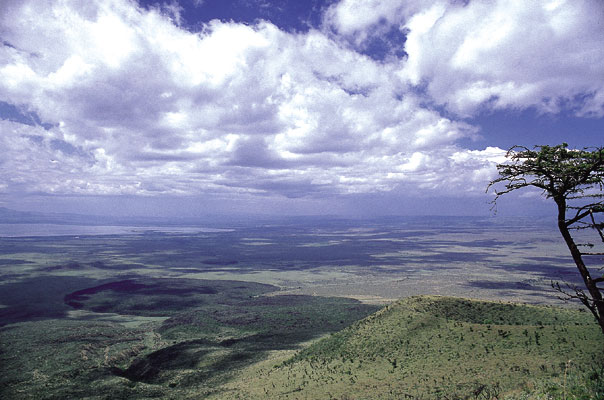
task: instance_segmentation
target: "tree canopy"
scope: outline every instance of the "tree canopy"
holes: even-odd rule
[[[583,288],[567,283],[567,289],[563,289],[559,283],[554,284],[555,288],[569,297],[578,299],[593,313],[604,334],[604,302],[602,293],[604,281],[603,267],[589,268],[585,262],[585,257],[604,255],[603,252],[592,251],[595,246],[593,242],[578,243],[571,231],[585,229],[593,229],[597,234],[600,245],[604,243],[604,147],[576,149],[569,149],[567,143],[555,146],[536,146],[532,149],[522,146],[514,146],[507,153],[508,162],[497,165],[499,177],[490,183],[487,190],[494,189],[496,196],[493,203],[501,196],[520,189],[532,187],[540,189],[545,197],[553,199],[557,206],[558,214],[558,227],[571,254],[584,283]],[[589,248],[590,251],[583,251],[579,248]]]

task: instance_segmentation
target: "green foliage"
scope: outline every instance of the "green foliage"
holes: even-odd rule
[[[364,305],[353,299],[310,296],[262,296],[276,287],[251,282],[196,280],[178,280],[145,278],[107,283],[78,290],[65,296],[65,302],[77,304],[78,319],[48,319],[12,324],[0,329],[0,383],[9,399],[87,398],[94,395],[100,398],[182,398],[194,393],[200,394],[218,387],[236,372],[266,358],[269,351],[298,349],[302,344],[324,334],[337,331],[377,310],[377,306]],[[106,321],[94,320],[105,315]]]
[[[602,392],[602,373],[599,362],[604,358],[604,344],[587,313],[575,310],[441,297],[414,297],[399,301],[356,322],[371,309],[349,299],[300,296],[238,297],[240,282],[219,282],[224,292],[216,298],[206,297],[200,309],[173,311],[167,319],[142,319],[139,325],[127,325],[111,322],[53,319],[8,325],[0,331],[0,381],[8,398],[21,399],[85,398],[282,399],[395,399],[408,397],[429,399],[448,398],[562,398],[588,399],[590,395]],[[318,335],[327,335],[291,357],[292,351]],[[94,294],[89,300],[95,304]]]
[[[509,150],[508,155],[510,162],[498,166],[500,177],[492,182],[489,187],[505,181],[505,190],[495,192],[498,196],[524,187],[533,186],[543,190],[546,197],[584,195],[586,191],[595,188],[601,190],[604,177],[604,148],[586,149],[579,150],[569,149],[567,143],[555,146],[536,146],[533,150],[520,146],[516,146]]]
[[[589,393],[596,381],[589,378],[604,357],[604,343],[588,314],[567,309],[518,305],[451,298],[422,296],[406,299],[389,306],[341,331],[315,343],[269,371],[253,371],[259,378],[253,379],[247,374],[242,380],[249,388],[230,383],[239,398],[303,399],[312,398],[356,399],[443,398],[531,398],[541,393],[551,393],[563,386],[567,360],[572,359],[574,393]],[[571,393],[570,380],[566,380],[567,393]],[[269,388],[261,394],[256,388]]]

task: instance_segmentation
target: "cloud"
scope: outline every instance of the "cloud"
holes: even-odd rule
[[[422,9],[429,2],[413,0],[409,1],[393,0],[342,0],[329,7],[325,14],[323,23],[329,28],[335,31],[340,35],[345,36],[357,35],[356,42],[358,44],[367,39],[370,33],[380,26],[393,25],[398,26],[410,16]]]
[[[442,0],[424,1],[408,1],[392,0],[380,1],[344,0],[330,7],[325,16],[325,25],[343,37],[358,50],[365,50],[376,36],[383,38],[388,31],[397,30],[403,34],[404,50],[408,57],[401,63],[401,78],[414,85],[424,88],[434,102],[461,116],[470,117],[481,108],[500,109],[520,109],[533,107],[544,113],[555,113],[566,110],[579,116],[604,117],[604,84],[601,78],[604,73],[600,60],[604,57],[604,48],[600,39],[603,34],[604,5],[598,0],[548,0],[527,2],[519,0],[459,1]]]
[[[406,54],[404,50],[405,38],[405,30],[400,28],[400,24],[416,7],[413,2],[396,0],[343,0],[330,6],[323,16],[323,22],[324,30],[334,33],[334,40],[341,41],[350,45],[356,50],[362,52],[375,59],[392,61]]]
[[[571,1],[558,0],[533,2],[492,0],[483,2],[474,0],[465,5],[435,1],[433,6],[412,15],[403,25],[409,30],[406,46],[410,58],[401,71],[414,85],[426,84],[428,93],[435,101],[464,116],[470,116],[480,107],[517,109],[534,107],[542,112],[556,113],[565,108],[580,116],[604,117],[604,84],[601,77],[604,72],[599,61],[604,55],[602,43],[604,7],[601,2],[587,0]]]
[[[442,22],[430,19],[437,12],[411,3],[369,2],[374,11],[355,21],[357,3],[346,1],[329,10],[325,20],[333,25],[333,32],[314,30],[301,34],[286,33],[267,21],[252,25],[212,21],[197,32],[186,31],[165,9],[143,9],[126,0],[84,2],[9,2],[0,20],[3,45],[0,49],[0,101],[36,113],[48,129],[1,120],[4,155],[0,170],[3,192],[93,195],[164,195],[243,194],[317,198],[341,194],[356,194],[405,190],[409,192],[432,191],[451,195],[481,193],[502,153],[497,149],[467,150],[459,146],[459,140],[477,137],[478,128],[426,106],[426,97],[412,85],[427,81],[426,92],[458,113],[469,113],[486,100],[481,90],[500,97],[490,103],[495,107],[527,105],[542,101],[540,96],[558,90],[563,83],[540,84],[539,73],[549,62],[536,60],[536,73],[523,81],[512,72],[505,72],[496,62],[510,63],[498,51],[469,46],[458,64],[452,63],[466,39],[481,32],[480,16],[491,15],[484,6],[440,6]],[[375,60],[339,38],[366,31],[385,14],[395,16],[387,22],[409,27],[409,59]],[[468,60],[480,65],[484,57],[491,59],[491,67],[470,69]],[[454,18],[474,20],[478,30],[472,32]],[[453,41],[440,60],[437,54],[448,38]],[[509,40],[503,31],[501,45],[504,50],[519,34]],[[506,85],[520,85],[513,98]],[[459,38],[450,37],[454,29],[459,29]],[[427,41],[432,39],[436,45],[430,50]],[[579,65],[569,60],[567,68]]]

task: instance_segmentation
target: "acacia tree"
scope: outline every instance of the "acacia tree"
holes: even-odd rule
[[[569,149],[567,143],[555,146],[536,146],[532,149],[521,146],[514,146],[507,153],[508,163],[496,165],[500,176],[489,184],[487,191],[494,189],[495,194],[494,205],[500,196],[519,189],[534,187],[541,190],[545,197],[554,201],[558,211],[557,226],[570,252],[584,283],[583,288],[567,283],[566,288],[562,288],[559,283],[553,283],[554,288],[568,297],[580,300],[593,314],[604,333],[604,302],[603,298],[604,284],[604,267],[591,267],[586,264],[586,257],[604,255],[602,252],[594,251],[594,242],[578,242],[578,231],[587,229],[595,231],[600,242],[604,243],[604,195],[603,191],[604,181],[604,147],[586,148],[579,150]]]

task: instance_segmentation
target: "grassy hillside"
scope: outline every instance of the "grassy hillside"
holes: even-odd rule
[[[228,399],[464,399],[525,398],[604,399],[604,339],[589,314],[575,310],[428,296],[407,298],[371,314],[377,309],[350,299],[313,296],[263,296],[272,287],[248,282],[224,281],[200,281],[180,284],[168,279],[138,279],[105,283],[71,292],[61,299],[73,309],[69,318],[47,318],[9,324],[0,328],[0,398],[21,399]]]
[[[296,296],[263,296],[278,288],[260,283],[220,280],[128,279],[102,283],[72,291],[74,286],[86,284],[84,279],[56,280],[46,278],[37,280],[37,287],[31,283],[1,292],[0,299],[11,306],[0,308],[0,399],[139,399],[158,398],[162,399],[201,398],[230,379],[235,372],[265,359],[268,352],[299,349],[302,344],[332,332],[336,332],[376,311],[379,307],[340,297]],[[19,289],[29,289],[30,293],[41,293],[43,301],[28,303],[19,299]]]
[[[276,355],[272,359],[245,369],[238,379],[225,385],[210,398],[221,399],[393,399],[415,398],[434,399],[475,398],[479,399],[504,398],[567,398],[604,399],[602,360],[604,356],[604,339],[588,313],[573,310],[439,297],[413,297],[395,303],[339,332],[326,337],[293,356]]]

